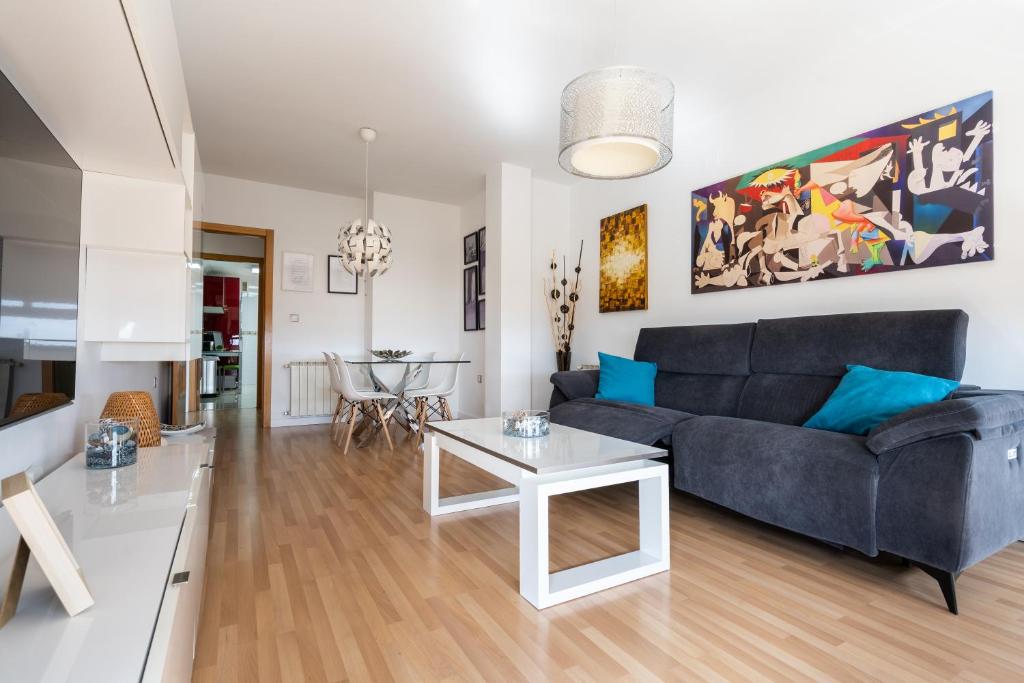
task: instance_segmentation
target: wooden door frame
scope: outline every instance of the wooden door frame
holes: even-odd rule
[[[258,328],[260,362],[257,380],[258,403],[261,427],[267,428],[271,426],[272,347],[274,272],[274,229],[258,228],[207,222],[203,221],[199,224],[201,230],[208,233],[262,237],[264,241],[264,252],[262,257],[243,257],[203,252],[199,258],[245,262],[260,262]]]

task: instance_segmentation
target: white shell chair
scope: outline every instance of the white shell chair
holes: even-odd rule
[[[443,420],[454,420],[447,398],[454,392],[457,382],[459,370],[462,363],[446,363],[444,373],[437,384],[423,389],[404,391],[404,398],[414,400],[416,407],[415,411],[418,428],[417,437],[422,439],[424,425],[430,415],[436,415]],[[457,361],[462,361],[466,353],[460,353],[457,357]],[[430,405],[431,398],[436,401],[436,405]]]
[[[331,387],[334,393],[338,393],[338,399],[335,410],[332,417],[331,426],[335,425],[343,413],[346,403],[348,402],[343,393],[342,383],[340,374],[334,358],[329,352],[322,352],[326,362],[329,372]]]
[[[341,416],[345,401],[349,404],[347,420],[348,428],[342,452],[347,453],[355,429],[356,415],[357,411],[361,412],[365,419],[375,420],[384,434],[390,449],[394,450],[394,444],[388,428],[393,413],[385,413],[382,401],[396,400],[396,396],[389,393],[356,388],[348,367],[342,357],[336,353],[331,353],[333,363],[328,363],[329,368],[333,368],[332,379],[332,388],[334,375],[337,375],[339,393],[341,397],[336,413]]]

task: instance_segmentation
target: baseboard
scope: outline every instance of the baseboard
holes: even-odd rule
[[[314,425],[323,424],[329,424],[332,420],[332,416],[292,417],[284,416],[272,418],[270,428]]]

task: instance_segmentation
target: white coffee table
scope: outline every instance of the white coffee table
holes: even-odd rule
[[[500,417],[427,423],[424,445],[423,507],[432,516],[515,502],[519,503],[520,594],[536,607],[541,609],[670,569],[667,465],[650,459],[666,455],[665,450],[554,424],[548,437],[522,438],[503,436]],[[549,552],[548,501],[551,496],[635,481],[639,484],[639,550],[549,574]],[[509,488],[444,498],[439,497],[439,466],[441,449],[512,484]]]

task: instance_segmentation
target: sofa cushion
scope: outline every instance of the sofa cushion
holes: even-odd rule
[[[718,415],[735,416],[741,393],[748,377],[739,375],[711,375],[658,372],[655,383],[655,401],[656,405],[699,415]]]
[[[597,393],[599,378],[599,370],[579,370],[577,371],[566,371],[556,372],[551,375],[550,380],[556,390],[561,392],[565,400],[584,397],[591,398]]]
[[[655,406],[654,384],[658,366],[652,362],[636,361],[626,358],[599,352],[598,356],[600,365],[598,390],[595,398],[620,401],[650,406]]]
[[[959,380],[964,369],[968,315],[960,310],[929,310],[921,311],[863,313],[759,320],[751,348],[751,371],[762,373],[843,376],[847,364],[859,364],[886,370],[899,370]]]
[[[743,388],[736,415],[741,418],[793,425],[801,425],[820,409],[839,383],[839,377],[827,376],[764,373],[751,375]]]
[[[658,365],[659,372],[666,372],[708,375],[746,375],[750,373],[749,356],[755,325],[751,323],[736,324],[684,326],[640,329],[634,355],[635,360],[654,362]]]
[[[850,365],[839,385],[823,406],[803,425],[812,428],[854,434],[867,435],[870,430],[888,419],[913,408],[940,401],[957,389],[960,382],[916,373],[885,371],[858,365]]]
[[[581,398],[558,404],[550,409],[551,422],[634,442],[650,445],[671,438],[673,427],[679,422],[693,418],[691,414],[662,407],[590,398]]]
[[[855,548],[869,555],[876,555],[875,512],[878,477],[878,460],[865,446],[864,437],[736,418],[704,416],[681,422],[674,428],[672,439],[676,487],[749,516],[813,537]]]

